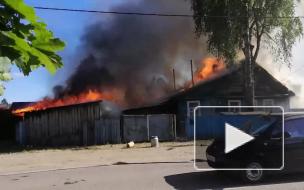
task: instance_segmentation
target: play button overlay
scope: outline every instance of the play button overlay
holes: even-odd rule
[[[225,152],[226,154],[243,145],[255,139],[251,136],[247,134],[233,126],[227,123],[225,123]]]
[[[239,106],[199,106],[193,109],[194,113],[192,117],[188,116],[185,121],[185,132],[190,139],[193,134],[194,146],[194,168],[201,171],[220,170],[246,170],[255,168],[248,168],[252,162],[260,164],[262,170],[280,170],[284,168],[284,117],[286,121],[290,118],[288,114],[284,115],[284,109],[278,106],[257,106],[253,107]],[[288,168],[288,162],[287,156],[286,161],[286,168]]]

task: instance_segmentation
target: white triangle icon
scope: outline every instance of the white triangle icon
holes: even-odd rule
[[[251,136],[238,129],[227,123],[225,123],[225,153],[228,153],[237,148],[254,139],[255,138]]]

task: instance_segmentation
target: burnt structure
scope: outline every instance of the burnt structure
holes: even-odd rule
[[[175,114],[176,118],[177,136],[182,137],[192,136],[192,134],[187,134],[188,128],[193,126],[193,111],[196,106],[238,106],[245,105],[244,98],[243,82],[244,78],[243,73],[243,67],[237,66],[229,70],[197,84],[191,88],[181,90],[178,92],[170,96],[155,104],[137,108],[125,110],[123,114],[136,114],[140,115],[145,114]],[[282,106],[286,111],[290,110],[290,97],[296,95],[259,65],[255,65],[255,105],[260,106]]]

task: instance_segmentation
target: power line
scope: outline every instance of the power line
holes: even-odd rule
[[[36,6],[33,8],[43,10],[60,11],[75,12],[92,13],[107,14],[126,15],[145,16],[150,16],[169,17],[180,17],[193,18],[194,16],[195,15],[187,14],[176,14],[158,13],[154,13],[134,12],[130,12],[112,11],[108,11],[94,10],[78,9],[62,8],[48,7],[44,7]],[[206,16],[204,17],[215,18],[224,18],[228,19],[233,18],[245,18],[246,16],[243,17],[239,16],[234,17],[232,16],[219,15],[216,15],[212,16]],[[286,16],[274,17],[269,16],[263,18],[276,18],[283,19],[300,18],[304,18],[304,16],[293,16],[295,17]]]
[[[61,11],[78,12],[92,13],[109,14],[127,15],[147,16],[154,16],[171,17],[193,17],[193,15],[185,14],[172,14],[156,13],[152,13],[134,12],[127,12],[109,11],[92,10],[78,9],[58,8],[48,7],[34,7],[35,9],[48,10]]]

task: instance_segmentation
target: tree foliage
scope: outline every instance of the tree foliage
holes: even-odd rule
[[[0,65],[0,81],[5,79],[3,72],[6,77],[9,70],[6,65],[15,64],[26,76],[33,70],[41,66],[45,67],[49,72],[53,73],[62,66],[62,61],[60,56],[55,53],[64,48],[65,44],[59,39],[54,37],[52,32],[47,29],[45,23],[41,22],[40,18],[37,17],[33,8],[27,5],[21,0],[0,0]]]
[[[0,81],[7,81],[11,80],[10,72],[10,68],[11,62],[7,57],[0,57]],[[4,87],[0,82],[0,96],[4,91]]]
[[[252,62],[255,63],[262,43],[266,45],[274,56],[277,62],[285,63],[289,65],[291,64],[292,48],[296,41],[303,33],[302,23],[299,18],[295,17],[295,4],[293,0],[192,0],[192,8],[194,12],[194,18],[197,36],[206,35],[208,39],[209,50],[216,55],[222,56],[230,61],[234,60],[238,52],[244,48],[245,39],[244,35],[249,27],[249,32],[250,42],[253,48],[251,55]]]

